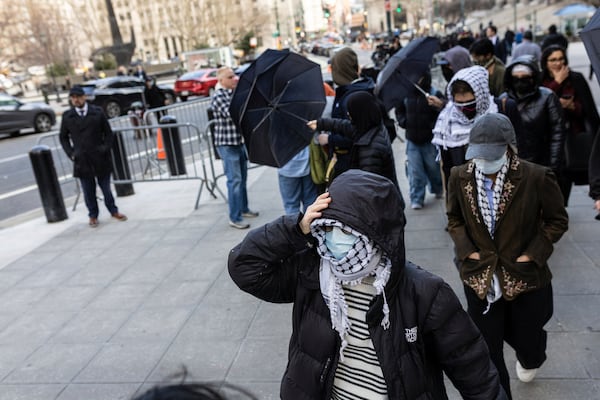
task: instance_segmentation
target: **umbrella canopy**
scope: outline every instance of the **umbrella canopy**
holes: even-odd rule
[[[295,53],[269,49],[260,56],[241,75],[230,105],[230,113],[245,139],[250,161],[258,164],[281,167],[300,151],[309,144],[313,137],[313,133],[306,125],[307,121],[321,117],[326,102],[321,69],[319,65]]]
[[[375,90],[375,94],[381,99],[385,107],[388,111],[405,98],[414,90],[414,85],[429,69],[433,56],[439,49],[439,40],[434,37],[422,37],[413,40],[391,57],[386,64],[378,76]]]
[[[576,17],[580,16],[582,17],[592,13],[596,11],[596,8],[587,4],[575,3],[576,4],[571,4],[561,8],[553,14],[560,17],[570,17],[568,16]]]
[[[599,8],[590,20],[580,32],[581,39],[584,43],[585,48],[597,78],[600,82],[600,10]]]

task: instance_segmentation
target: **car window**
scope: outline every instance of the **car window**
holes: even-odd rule
[[[208,76],[212,78],[215,78],[217,75],[217,70],[213,71],[211,71]]]
[[[16,100],[11,98],[4,97],[0,97],[0,107],[7,107],[11,108],[16,106],[20,103]]]

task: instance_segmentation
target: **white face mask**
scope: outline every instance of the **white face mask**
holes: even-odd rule
[[[486,160],[478,158],[473,159],[474,162],[477,168],[482,171],[483,174],[487,175],[491,175],[497,173],[507,161],[507,156],[505,152],[500,159],[494,160]]]
[[[334,226],[331,231],[325,233],[325,243],[327,247],[330,252],[337,260],[341,260],[349,251],[358,238],[355,235],[343,232],[341,228]]]

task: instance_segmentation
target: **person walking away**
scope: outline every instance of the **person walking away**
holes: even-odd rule
[[[567,133],[566,134],[565,145],[575,142],[576,136],[587,132],[595,135],[600,125],[600,118],[590,89],[583,74],[570,69],[565,49],[559,45],[549,45],[543,52],[541,57],[542,77],[542,85],[550,89],[558,96],[564,115]],[[577,170],[574,166],[566,165],[560,184],[563,197],[567,207],[572,185],[587,185],[589,181],[588,176],[588,164],[587,160],[581,160],[583,167]],[[572,151],[578,155],[590,155],[591,143],[585,144],[581,142],[580,147],[584,146],[587,148],[579,148]]]
[[[88,210],[89,226],[95,229],[99,224],[98,216],[99,212],[96,194],[96,184],[101,188],[105,205],[112,217],[120,221],[126,221],[127,217],[118,211],[110,186],[110,175],[112,171],[111,156],[111,151],[114,139],[114,135],[107,119],[101,108],[86,102],[86,96],[82,87],[77,85],[72,87],[69,93],[69,97],[72,107],[63,113],[59,136],[61,146],[74,165],[73,176],[79,178],[86,206]]]
[[[567,38],[563,34],[558,32],[555,24],[551,24],[548,29],[548,33],[541,43],[541,47],[542,51],[547,47],[554,44],[560,45],[562,47],[566,50],[569,43]]]
[[[563,110],[559,100],[553,91],[541,85],[541,76],[538,66],[538,61],[530,56],[522,56],[515,59],[507,66],[505,76],[505,84],[506,92],[499,97],[514,100],[517,104],[522,122],[522,129],[516,131],[517,146],[519,150],[519,158],[549,167],[553,170],[559,182],[562,181],[564,161],[564,147],[566,132]]]
[[[495,97],[500,96],[504,91],[504,79],[505,67],[502,61],[494,55],[494,47],[490,40],[482,37],[474,42],[469,49],[473,64],[481,66],[487,70],[489,77],[489,83],[490,93]]]
[[[278,176],[279,188],[285,212],[288,215],[304,212],[306,208],[314,202],[318,194],[318,190],[311,177],[309,158],[309,149],[308,145],[282,167],[278,169]]]
[[[537,43],[533,42],[533,36],[532,31],[528,30],[523,33],[523,41],[519,44],[513,49],[512,58],[515,59],[524,55],[529,55],[535,58],[539,63],[541,59],[541,47]]]
[[[431,142],[433,136],[432,131],[440,111],[431,97],[435,97],[441,101],[445,100],[443,94],[431,86],[431,74],[428,72],[419,79],[418,85],[428,96],[423,95],[421,91],[415,88],[412,93],[395,107],[396,118],[400,126],[405,129],[406,141],[406,152],[407,162],[406,171],[409,181],[409,193],[411,209],[423,209],[425,199],[426,187],[429,186],[430,191],[437,198],[443,198],[443,188],[439,163],[437,159],[437,149]]]
[[[229,108],[234,88],[237,86],[238,78],[230,67],[220,67],[217,72],[218,84],[211,100],[211,106],[215,120],[214,133],[214,144],[218,153],[222,160],[227,183],[229,214],[229,225],[234,228],[241,229],[246,229],[251,226],[242,219],[258,217],[259,213],[252,211],[248,208],[248,203],[246,183],[247,177],[247,164],[248,160],[246,148],[241,134],[238,130],[229,113]]]
[[[448,102],[439,115],[434,128],[432,143],[439,148],[444,184],[446,191],[448,181],[452,167],[464,164],[470,131],[476,119],[485,114],[500,112],[507,115],[518,131],[522,130],[520,116],[515,102],[509,99],[503,100],[494,98],[489,92],[488,73],[482,66],[474,66],[460,70],[453,78],[448,86]]]
[[[447,399],[442,370],[465,399],[505,399],[483,338],[466,314],[452,290],[442,279],[405,260],[404,228],[406,223],[403,198],[395,184],[385,177],[365,171],[352,169],[343,173],[332,182],[328,192],[320,195],[304,214],[279,218],[259,229],[252,230],[229,254],[228,267],[231,278],[241,289],[262,300],[275,303],[293,303],[292,328],[287,365],[280,388],[280,397],[285,400],[294,399],[318,400],[343,398],[378,399]]]
[[[380,106],[376,98],[370,93],[363,91],[359,91],[347,96],[347,107],[349,119],[325,118],[309,121],[307,125],[313,130],[326,131],[349,138],[352,144],[349,153],[349,169],[359,169],[379,174],[388,178],[398,186],[393,153],[387,130],[384,125]]]
[[[453,241],[461,279],[464,285],[469,314],[484,336],[505,391],[510,396],[510,380],[503,354],[503,342],[509,344],[516,352],[516,375],[523,382],[531,382],[546,358],[547,336],[544,326],[553,314],[553,301],[550,270],[547,261],[553,250],[553,243],[557,242],[568,228],[568,218],[555,174],[548,168],[518,158],[515,133],[510,120],[502,114],[491,113],[478,118],[470,132],[469,145],[466,155],[469,162],[452,170],[449,183],[447,208],[448,231]]]

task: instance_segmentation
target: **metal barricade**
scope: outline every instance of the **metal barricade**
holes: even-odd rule
[[[175,123],[177,124],[151,125],[143,125],[136,127],[117,128],[113,129],[120,146],[123,150],[124,156],[119,158],[124,165],[116,165],[117,159],[113,156],[113,170],[119,168],[129,170],[130,179],[114,179],[114,184],[125,183],[179,180],[201,180],[195,204],[197,210],[203,189],[205,186],[213,198],[217,198],[216,191],[226,200],[226,197],[217,185],[211,148],[207,132],[203,132],[195,125],[188,123]],[[167,151],[161,131],[168,129],[178,129],[181,148],[181,152],[171,154]],[[166,161],[171,157],[183,157],[186,167],[184,171],[168,171],[162,161]],[[147,131],[156,131],[157,135],[147,135]],[[173,165],[176,167],[181,164],[176,161]]]
[[[184,102],[178,102],[162,107],[145,110],[144,119],[147,125],[152,125],[157,123],[163,115],[171,115],[175,117],[178,122],[185,122],[200,127],[207,127],[209,122],[207,110],[210,108],[210,98],[201,98]]]

